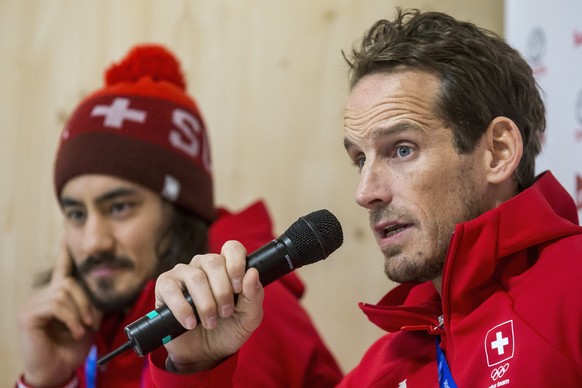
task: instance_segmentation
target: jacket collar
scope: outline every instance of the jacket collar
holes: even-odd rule
[[[443,295],[441,308],[441,298],[430,281],[420,284],[409,283],[400,285],[391,291],[376,305],[360,303],[360,307],[372,322],[388,332],[411,329],[425,329],[434,333],[440,325],[439,320],[443,306],[447,317],[450,305],[454,303],[456,312],[470,311],[480,304],[487,295],[482,292],[484,285],[491,282],[496,268],[501,260],[527,248],[559,238],[582,232],[578,224],[577,209],[571,197],[549,171],[540,175],[532,186],[508,201],[476,218],[456,226],[447,257],[443,274]],[[521,265],[523,270],[532,264],[525,261]],[[473,299],[466,296],[474,295]]]
[[[470,221],[457,225],[449,249],[443,273],[442,291],[445,320],[449,315],[449,307],[454,306],[455,313],[463,316],[477,307],[501,283],[507,282],[507,278],[523,272],[535,263],[525,253],[526,249],[581,232],[578,222],[577,209],[571,197],[549,171],[539,176],[532,186],[499,206]]]

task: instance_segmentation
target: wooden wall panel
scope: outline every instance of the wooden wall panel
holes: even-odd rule
[[[393,15],[394,5],[442,10],[502,33],[502,0],[476,1],[296,0],[292,1],[244,0],[104,0],[84,1],[0,0],[0,304],[4,311],[0,326],[0,386],[10,386],[21,370],[17,337],[17,313],[29,294],[34,273],[50,266],[57,252],[61,223],[52,188],[52,159],[63,122],[80,98],[101,85],[103,69],[137,42],[162,42],[180,56],[191,93],[198,100],[210,132],[217,202],[238,209],[258,198],[266,199],[279,234],[301,215],[326,207],[343,222],[345,245],[327,260],[300,270],[308,286],[305,304],[345,370],[352,369],[370,343],[381,334],[358,310],[357,301],[375,302],[394,285],[384,279],[382,259],[369,232],[365,212],[355,205],[353,198],[357,176],[342,148],[342,110],[347,88],[347,67],[341,56],[377,18]]]

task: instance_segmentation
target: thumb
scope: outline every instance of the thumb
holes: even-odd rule
[[[260,282],[258,271],[254,268],[250,268],[245,274],[243,279],[242,292],[239,296],[236,308],[237,308],[238,312],[245,316],[246,325],[248,330],[253,331],[258,327],[262,319],[263,311],[264,289]]]

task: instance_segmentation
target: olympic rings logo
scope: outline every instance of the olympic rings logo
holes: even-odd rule
[[[492,370],[491,375],[491,377],[494,381],[500,378],[506,373],[509,368],[509,363],[504,364],[504,365]]]

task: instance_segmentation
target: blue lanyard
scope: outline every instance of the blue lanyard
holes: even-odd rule
[[[90,350],[85,362],[85,377],[87,388],[96,388],[97,368],[97,349],[96,345],[93,345]]]
[[[97,349],[96,345],[92,345],[89,353],[85,361],[85,365],[84,366],[85,372],[86,388],[97,388],[97,362],[98,358]],[[148,367],[148,360],[146,356],[142,370],[142,377],[144,374]],[[140,388],[144,386],[143,377],[141,380]]]
[[[436,341],[437,356],[438,374],[439,384],[440,388],[457,388],[457,386],[453,379],[452,375],[445,357],[439,345],[439,341],[437,336]]]

